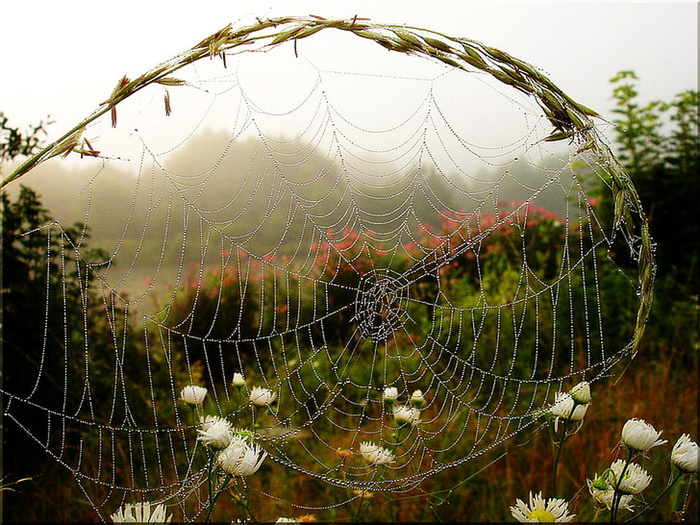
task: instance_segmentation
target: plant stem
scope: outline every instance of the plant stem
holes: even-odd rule
[[[619,477],[615,481],[614,489],[615,493],[613,499],[613,503],[611,511],[611,523],[614,523],[616,521],[620,503],[623,495],[619,488],[627,469],[633,458],[634,454],[631,449],[627,449],[627,458],[624,466],[620,473]]]
[[[353,523],[358,523],[358,522],[364,502],[365,496],[364,492],[359,495],[360,502],[353,519]]]
[[[566,439],[566,433],[569,422],[569,420],[565,420],[562,430],[562,436],[559,441],[555,455],[553,461],[553,482],[552,497],[556,498],[557,494],[557,477],[559,460],[563,449],[564,443]]]
[[[639,513],[631,517],[625,521],[625,523],[630,522],[641,517],[654,507],[658,502],[676,483],[682,476],[682,474],[673,477],[672,473],[672,478],[664,489],[664,490],[660,492],[653,502],[648,505]]]
[[[247,500],[246,496],[242,497],[239,496],[239,498],[235,500],[246,510],[248,517],[250,517],[251,521],[255,523],[259,523],[259,522],[255,517],[251,511],[249,505],[247,504]]]
[[[227,472],[222,483],[218,488],[217,486],[217,493],[212,497],[210,493],[210,502],[205,519],[205,522],[209,522],[210,517],[216,502],[220,496],[226,488],[232,476],[229,474]]]
[[[571,422],[571,419],[578,404],[574,403],[569,414],[568,418],[565,419],[562,427],[562,432],[554,458],[553,463],[553,486],[552,497],[557,497],[557,477],[559,461],[567,435],[568,428]]]
[[[209,509],[207,515],[208,517],[213,507],[212,494],[212,476],[213,458],[213,454],[209,454],[208,470],[207,475],[208,492],[209,502]]]

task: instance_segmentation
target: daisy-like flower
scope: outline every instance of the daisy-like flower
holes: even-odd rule
[[[180,395],[180,399],[191,405],[201,405],[203,402],[208,392],[206,388],[194,385],[186,385],[181,391]]]
[[[173,515],[166,515],[166,507],[162,504],[153,505],[146,502],[132,504],[126,503],[111,516],[112,521],[116,523],[170,523]]]
[[[238,372],[235,372],[233,376],[231,384],[235,387],[239,387],[243,386],[247,383],[246,382],[242,374]]]
[[[200,424],[201,424],[202,431],[203,430],[208,431],[212,424],[213,424],[219,421],[226,421],[225,419],[215,415],[206,415]]]
[[[641,419],[632,418],[625,423],[622,430],[622,443],[629,448],[637,452],[645,452],[654,447],[665,443],[668,441],[659,439],[662,431],[656,431],[652,425]]]
[[[569,392],[575,402],[579,404],[585,405],[591,402],[592,398],[590,388],[590,383],[586,381],[581,381],[570,390]]]
[[[221,450],[227,447],[231,442],[233,436],[231,430],[231,424],[224,419],[213,416],[207,416],[213,418],[207,422],[207,418],[203,424],[203,428],[198,430],[198,435],[197,439],[205,444],[215,450]]]
[[[420,410],[414,407],[403,405],[396,405],[393,410],[393,416],[396,423],[400,426],[404,424],[408,424],[415,425],[420,422]]]
[[[396,401],[398,397],[398,391],[396,387],[389,387],[384,390],[383,396],[383,400],[390,403]]]
[[[671,462],[681,471],[685,473],[697,473],[700,469],[698,454],[698,447],[697,443],[693,442],[688,434],[684,434],[679,437],[672,450],[671,455]]]
[[[615,491],[611,485],[606,482],[603,478],[599,478],[596,474],[596,480],[586,480],[589,492],[594,500],[594,504],[599,508],[604,508],[611,511],[614,501]],[[631,503],[633,499],[633,495],[622,495],[618,504],[618,509],[624,509],[631,512],[633,509]]]
[[[412,393],[411,398],[411,404],[415,407],[420,409],[424,407],[426,402],[422,390],[418,389]]]
[[[571,394],[560,392],[556,394],[554,403],[550,409],[551,414],[561,419],[573,421],[579,421],[583,419],[589,406],[588,404],[581,404],[576,402]]]
[[[242,477],[252,475],[259,469],[267,455],[257,444],[250,444],[242,437],[238,435],[233,435],[230,444],[224,449],[220,453],[217,458],[218,465],[226,472],[231,475]]]
[[[626,461],[622,459],[617,459],[610,467],[611,472],[609,476],[608,482],[614,487],[624,494],[638,494],[647,488],[652,480],[652,476],[648,474],[646,470],[636,463],[629,463],[625,469]]]
[[[360,453],[365,461],[369,464],[379,465],[392,463],[395,459],[393,454],[387,449],[376,444],[365,441],[360,444]]]
[[[249,399],[254,405],[259,406],[268,406],[275,402],[277,398],[277,394],[270,389],[262,387],[254,387],[250,393]]]
[[[569,513],[567,503],[564,499],[552,498],[545,500],[540,493],[533,496],[531,492],[529,495],[529,505],[517,498],[515,505],[510,508],[512,516],[518,521],[524,523],[528,523],[547,522],[551,523],[572,521],[575,515]]]

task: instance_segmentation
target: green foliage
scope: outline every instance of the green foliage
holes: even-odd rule
[[[620,159],[634,182],[643,203],[650,222],[652,235],[657,245],[658,274],[660,278],[669,278],[675,281],[683,295],[691,293],[697,294],[700,289],[700,280],[697,267],[700,244],[700,222],[695,214],[695,209],[700,198],[700,178],[698,174],[700,154],[700,144],[698,132],[698,108],[700,100],[697,90],[677,94],[671,102],[653,101],[641,106],[637,100],[636,75],[630,71],[623,71],[611,80],[615,85],[613,95],[617,106],[614,111],[619,117],[615,120]]]
[[[51,409],[61,411],[65,384],[82,366],[81,352],[69,361],[66,352],[69,347],[83,346],[82,333],[65,327],[79,325],[83,317],[84,288],[91,280],[84,261],[77,260],[71,245],[74,239],[87,239],[86,233],[77,227],[61,231],[51,223],[47,210],[43,208],[37,194],[29,188],[21,187],[17,200],[11,203],[6,193],[2,193],[2,271],[4,278],[2,293],[2,333],[3,389],[21,398],[29,399],[40,398],[47,401]],[[3,447],[14,452],[4,456],[4,467],[13,477],[25,474],[34,476],[46,469],[45,462],[50,458],[39,452],[21,429],[6,419],[3,437]],[[46,414],[35,408],[30,403],[21,413],[19,424],[37,435],[46,434]],[[66,392],[66,406],[74,410],[81,391],[74,389]]]
[[[653,101],[643,105],[638,102],[635,72],[623,70],[610,81],[615,85],[613,93],[618,117],[615,121],[620,158],[637,188],[649,220],[651,233],[656,244],[657,276],[651,322],[645,345],[655,353],[678,353],[697,365],[697,344],[699,336],[698,297],[700,290],[700,273],[698,269],[698,258],[700,254],[700,222],[696,213],[700,197],[698,111],[700,99],[697,91],[687,91],[677,94],[670,102]]]
[[[41,142],[40,134],[41,135],[46,133],[46,126],[53,122],[49,120],[45,121],[40,121],[39,124],[32,126],[28,131],[23,132],[18,128],[12,127],[8,125],[9,118],[0,110],[0,166],[4,160],[10,160],[18,156],[27,156],[33,154],[38,148]]]

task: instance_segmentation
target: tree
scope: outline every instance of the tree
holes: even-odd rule
[[[657,270],[653,308],[645,344],[669,360],[676,353],[684,359],[684,366],[697,366],[698,316],[698,295],[700,291],[700,278],[698,274],[698,257],[700,253],[700,221],[696,212],[700,197],[698,111],[700,100],[697,91],[687,91],[677,94],[671,102],[653,101],[645,105],[639,104],[635,82],[637,78],[633,71],[623,71],[610,80],[615,86],[612,97],[616,100],[615,119],[619,157],[635,184],[649,220],[651,234],[656,244]]]
[[[51,410],[67,410],[78,405],[80,391],[65,389],[68,378],[82,373],[83,362],[68,353],[84,347],[85,332],[73,328],[83,324],[85,308],[95,309],[94,294],[88,289],[95,275],[89,270],[90,260],[105,260],[105,252],[88,248],[89,230],[79,223],[64,229],[52,220],[48,210],[44,208],[39,195],[30,188],[21,186],[14,202],[4,190],[0,196],[2,203],[2,243],[0,249],[0,271],[3,277],[0,295],[2,306],[2,320],[0,336],[2,368],[3,414],[11,403],[22,404],[21,400],[31,400],[14,411],[16,425],[6,418],[2,428],[3,472],[11,479],[44,473],[55,468],[50,456],[43,454],[27,433],[37,436],[47,433],[46,412],[33,407],[31,399],[46,403]],[[43,122],[24,133],[7,126],[7,118],[0,112],[0,161],[10,160],[17,156],[30,155],[40,146],[40,134],[45,131]]]
[[[700,251],[700,221],[695,213],[700,197],[700,179],[698,175],[700,148],[698,133],[698,106],[700,102],[697,91],[680,92],[671,102],[653,101],[641,106],[637,100],[638,94],[635,84],[637,77],[633,71],[623,71],[610,80],[615,86],[613,93],[617,108],[613,110],[619,118],[615,119],[619,157],[636,186],[649,219],[651,233],[657,245],[658,276],[674,280],[678,292],[684,295],[697,294],[700,288],[697,264]]]
[[[0,167],[5,160],[11,160],[17,156],[27,156],[33,154],[39,147],[41,143],[41,135],[46,134],[46,127],[53,122],[47,117],[46,121],[41,121],[37,124],[31,127],[27,132],[23,132],[18,128],[8,126],[8,117],[0,110]]]

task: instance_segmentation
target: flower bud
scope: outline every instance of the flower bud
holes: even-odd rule
[[[240,387],[245,385],[246,383],[244,378],[242,374],[238,372],[235,372],[233,376],[232,383],[231,381],[232,386],[236,387]]]
[[[411,404],[416,408],[423,408],[425,405],[425,398],[421,390],[420,389],[413,391],[411,398]]]
[[[398,396],[398,391],[396,387],[389,387],[385,389],[383,394],[383,398],[385,402],[392,403],[397,400]]]
[[[586,381],[581,381],[570,390],[569,392],[573,399],[577,404],[587,404],[591,402],[592,396],[591,398],[590,384]]]
[[[398,405],[394,407],[393,415],[396,422],[399,426],[406,424],[414,425],[420,423],[420,410],[417,408],[409,406]]]
[[[181,391],[180,395],[180,399],[191,405],[201,405],[204,401],[207,394],[207,390],[206,388],[194,385],[186,385]]]
[[[568,393],[558,393],[555,398],[555,402],[550,410],[553,415],[565,420],[575,421],[579,421],[583,419],[587,411],[589,404],[576,404],[572,395]]]

